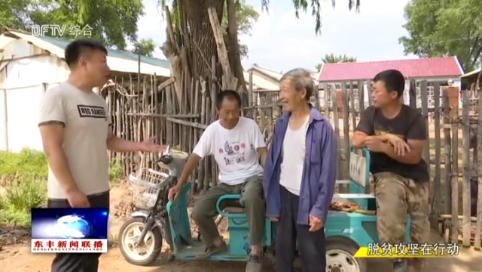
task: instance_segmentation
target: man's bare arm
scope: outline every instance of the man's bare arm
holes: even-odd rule
[[[264,167],[265,164],[268,151],[267,147],[261,147],[257,149],[257,152],[259,156],[260,160],[262,166]]]
[[[78,190],[77,184],[76,184],[69,167],[68,162],[62,147],[64,135],[64,124],[61,122],[55,121],[46,122],[38,125],[39,127],[44,151],[47,156],[49,166],[60,185],[67,194],[70,192]]]
[[[380,135],[370,136],[363,132],[359,131],[355,131],[352,140],[352,145],[357,148],[362,148],[364,147],[367,140],[371,138],[379,139],[380,140],[384,142],[388,141],[388,140],[386,135]]]
[[[402,163],[409,164],[415,164],[419,163],[422,159],[423,150],[424,150],[426,144],[426,140],[407,140],[407,143],[410,147],[410,152],[407,153],[403,156],[398,156],[395,152],[393,146],[387,143],[384,144],[384,147],[383,152],[393,159],[394,159]]]
[[[117,137],[110,131],[107,138],[107,146],[108,150],[114,151],[117,152],[135,152],[140,151],[141,147],[140,146],[141,143],[137,142],[128,141]]]

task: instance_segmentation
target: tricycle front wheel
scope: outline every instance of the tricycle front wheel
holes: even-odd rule
[[[326,260],[327,264],[326,271],[333,272],[343,271],[358,272],[367,272],[367,266],[366,259],[360,258],[355,258],[354,256],[358,249],[358,247],[353,244],[348,242],[343,239],[335,239],[328,241],[326,248]]]
[[[161,251],[162,243],[162,235],[159,227],[155,226],[147,232],[144,238],[144,242],[142,246],[138,245],[137,241],[146,225],[146,220],[143,218],[130,218],[121,226],[118,237],[120,250],[126,261],[132,264],[140,266],[145,266],[154,262],[158,257]]]

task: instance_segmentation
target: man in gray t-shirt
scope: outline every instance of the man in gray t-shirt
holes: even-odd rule
[[[109,209],[109,187],[108,172],[109,164],[107,150],[122,152],[135,152],[139,151],[150,152],[162,151],[164,147],[148,141],[137,143],[128,141],[115,137],[109,129],[110,123],[105,102],[102,97],[92,91],[96,87],[103,86],[110,77],[110,70],[107,64],[107,50],[103,45],[95,41],[83,39],[74,41],[68,45],[65,51],[65,60],[72,73],[67,81],[52,89],[47,91],[40,100],[39,107],[39,120],[38,124],[42,140],[44,150],[47,155],[49,167],[48,184],[48,208],[79,208],[92,207]],[[55,256],[52,265],[52,272],[98,272],[98,259],[101,254],[84,254],[62,253]]]

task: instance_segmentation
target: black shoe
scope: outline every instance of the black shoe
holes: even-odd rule
[[[228,250],[226,243],[223,241],[219,246],[215,246],[207,247],[204,252],[196,255],[196,259],[202,259],[200,260],[207,259],[213,255],[225,252]]]

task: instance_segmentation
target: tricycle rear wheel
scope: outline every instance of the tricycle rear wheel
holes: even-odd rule
[[[140,266],[145,266],[154,262],[158,257],[161,251],[162,243],[162,235],[159,227],[155,226],[147,232],[144,238],[144,245],[140,247],[136,245],[135,241],[140,235],[146,224],[145,218],[135,217],[128,220],[121,226],[118,237],[120,250],[126,261],[132,264]]]
[[[367,272],[367,264],[366,259],[353,257],[359,248],[356,244],[346,239],[331,238],[327,240],[326,253],[326,260],[327,264],[326,269],[327,272],[337,272],[346,271],[363,272]]]

